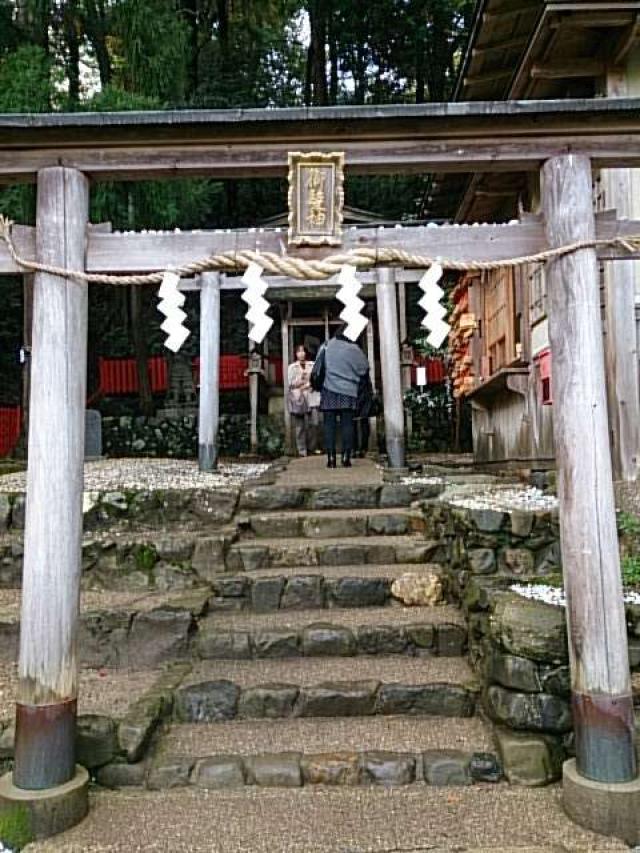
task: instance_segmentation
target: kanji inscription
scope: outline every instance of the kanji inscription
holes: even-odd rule
[[[289,152],[289,241],[296,245],[340,245],[341,241],[343,208],[343,179],[344,155],[338,152],[326,153],[315,152],[311,153]]]

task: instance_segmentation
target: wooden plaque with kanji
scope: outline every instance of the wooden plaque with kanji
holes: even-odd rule
[[[344,154],[339,152],[325,153],[314,152],[310,153],[289,152],[289,243],[302,246],[341,245],[344,192],[343,187]]]

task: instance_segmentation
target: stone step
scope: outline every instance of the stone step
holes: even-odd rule
[[[502,774],[491,740],[479,719],[451,719],[435,727],[429,718],[390,717],[383,717],[229,721],[223,725],[209,724],[174,725],[162,739],[149,768],[146,783],[152,790],[191,784],[208,788],[237,787],[248,784],[272,787],[297,787],[316,784],[345,786],[364,785],[405,785],[417,782],[438,785],[466,785],[481,781],[499,781]]]
[[[423,533],[425,529],[425,520],[421,510],[385,509],[353,509],[347,514],[344,510],[304,511],[273,512],[252,514],[241,520],[240,527],[243,540],[268,538],[300,538],[321,539],[385,535],[396,536],[414,533]]]
[[[313,480],[312,472],[308,471],[304,473],[305,482],[288,485],[260,486],[245,486],[240,497],[239,506],[240,510],[261,512],[268,511],[293,510],[371,509],[375,508],[408,507],[413,501],[437,497],[444,489],[444,484],[440,478],[426,478],[421,482],[409,484],[399,483],[382,484],[378,482],[352,485],[346,481],[332,485],[323,482],[316,485],[309,485]]]
[[[256,612],[267,612],[279,610],[300,610],[312,608],[333,608],[382,606],[401,602],[420,604],[437,603],[443,587],[439,584],[440,567],[436,565],[396,564],[372,564],[374,565],[338,566],[282,567],[263,569],[256,573],[244,573],[214,577],[211,584],[213,593],[208,605],[211,611],[231,611],[250,610]],[[394,588],[395,598],[392,597],[392,584],[400,576],[404,580]]]
[[[258,543],[239,542],[232,545],[225,554],[225,566],[228,571],[253,571],[269,567],[304,565],[332,565],[414,563],[437,562],[446,559],[443,546],[439,542],[426,540],[420,536],[395,536],[374,535],[358,537],[346,537],[337,541],[333,538],[319,539],[296,538],[282,539],[260,539]]]
[[[454,607],[446,605],[438,607],[371,607],[364,611],[353,608],[331,610],[280,611],[276,621],[271,613],[215,613],[201,620],[194,640],[195,654],[204,659],[233,659],[311,657],[399,654],[453,657],[462,655],[466,649],[467,631],[459,611]]]
[[[361,659],[355,668],[352,661],[338,658],[322,658],[282,661],[208,662],[196,665],[175,694],[174,716],[180,723],[207,723],[239,718],[337,717],[349,716],[400,715],[452,717],[470,717],[474,715],[479,687],[465,661],[461,659],[420,659],[397,656]]]

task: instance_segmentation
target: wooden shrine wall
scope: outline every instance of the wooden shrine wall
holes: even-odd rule
[[[481,274],[468,274],[462,277],[454,293],[453,332],[451,338],[454,396],[468,398],[471,402],[474,453],[478,462],[490,464],[513,463],[546,467],[553,464],[552,406],[548,404],[549,383],[543,384],[548,358],[548,341],[544,277],[540,275],[541,266],[512,270],[504,269]]]

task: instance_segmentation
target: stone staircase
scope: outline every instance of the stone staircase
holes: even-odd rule
[[[390,594],[394,580],[408,573],[418,577],[438,571],[439,543],[425,540],[423,511],[411,507],[413,495],[402,485],[361,484],[332,487],[320,482],[313,486],[270,485],[245,491],[237,518],[238,536],[225,553],[225,572],[212,579],[213,594],[193,640],[194,665],[175,692],[171,720],[158,730],[145,776],[148,788],[161,789],[190,784],[211,789],[249,785],[297,787],[318,784],[343,785],[470,784],[475,781],[497,781],[502,777],[489,730],[476,712],[478,687],[466,660],[466,627],[458,609],[449,605],[405,606]],[[97,778],[108,784],[114,771],[105,767]]]
[[[394,582],[406,575],[415,583],[439,573],[445,554],[440,541],[427,539],[425,514],[415,501],[437,495],[438,484],[386,483],[372,462],[356,464],[352,471],[326,472],[314,459],[293,464],[270,484],[244,487],[231,514],[222,508],[219,526],[172,523],[154,531],[147,521],[98,532],[103,539],[113,538],[128,560],[135,560],[134,572],[117,555],[102,565],[99,577],[136,582],[150,575],[144,563],[151,545],[160,556],[155,589],[110,593],[109,606],[90,605],[82,620],[80,650],[85,666],[164,670],[150,690],[132,699],[124,718],[82,718],[80,756],[98,782],[108,787],[145,786],[153,790],[189,785],[211,789],[250,786],[457,784],[500,781],[502,775],[490,731],[479,715],[479,687],[467,662],[467,628],[460,610],[449,604],[406,606],[391,592]],[[17,619],[9,624],[12,643],[17,637]],[[85,594],[89,602],[101,600],[98,592]],[[170,586],[187,580],[195,587]]]

